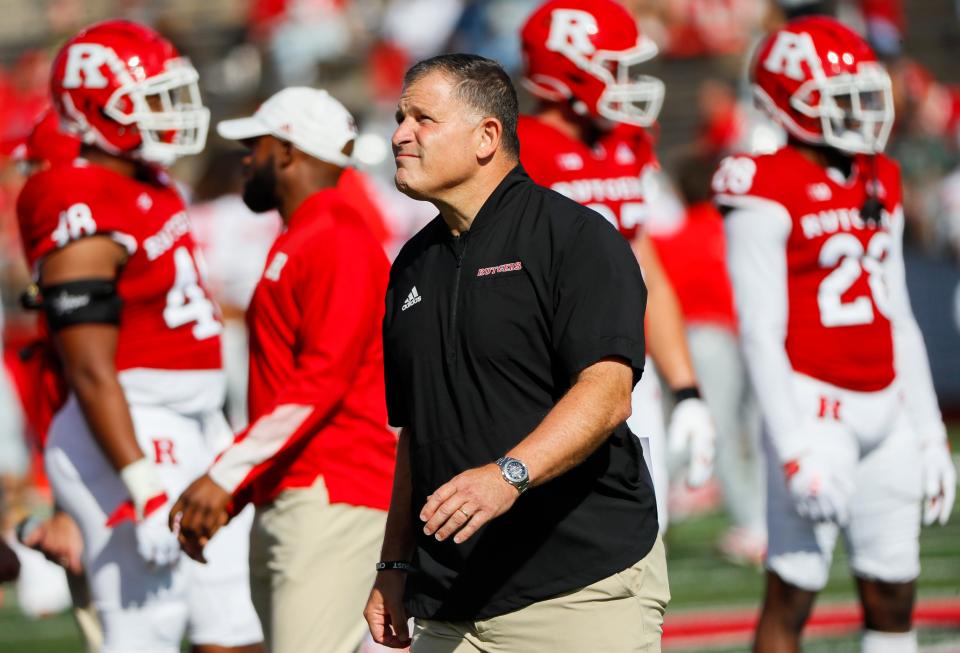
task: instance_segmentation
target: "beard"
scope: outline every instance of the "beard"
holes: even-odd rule
[[[272,158],[263,165],[252,168],[250,178],[245,182],[242,198],[248,208],[257,213],[262,213],[278,208],[279,202],[276,191],[277,182]]]

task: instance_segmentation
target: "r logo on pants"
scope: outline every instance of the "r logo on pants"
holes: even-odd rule
[[[169,438],[155,438],[151,441],[153,442],[155,458],[154,459],[155,464],[162,464],[166,461],[173,465],[177,464],[174,454],[174,441]]]
[[[840,400],[821,395],[819,399],[819,418],[824,419],[829,418],[840,422],[840,414],[841,402]]]

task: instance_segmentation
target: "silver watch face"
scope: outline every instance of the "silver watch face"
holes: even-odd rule
[[[505,461],[503,468],[503,475],[512,483],[522,483],[528,480],[528,472],[524,464],[518,460],[513,459]]]

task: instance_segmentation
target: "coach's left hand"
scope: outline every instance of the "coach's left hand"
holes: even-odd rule
[[[452,535],[455,543],[460,544],[473,535],[480,527],[509,510],[520,495],[517,489],[505,481],[498,466],[492,463],[485,466],[464,471],[437,489],[428,499],[420,513],[420,520],[425,522],[424,533],[435,536],[438,541],[443,541]]]
[[[207,474],[196,480],[184,491],[171,510],[169,517],[169,527],[174,531],[179,528],[178,537],[182,550],[193,559],[205,563],[203,549],[216,532],[229,521],[228,507],[232,499],[232,495],[215,483]]]

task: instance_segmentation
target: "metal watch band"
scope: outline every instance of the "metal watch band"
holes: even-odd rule
[[[526,465],[521,461],[515,458],[504,456],[497,460],[495,464],[500,468],[501,474],[505,481],[517,489],[519,494],[523,494],[529,487],[529,474]],[[527,478],[522,481],[514,481],[513,479],[509,478],[506,472],[506,465],[510,462],[516,462],[523,466],[524,470],[527,471]]]

